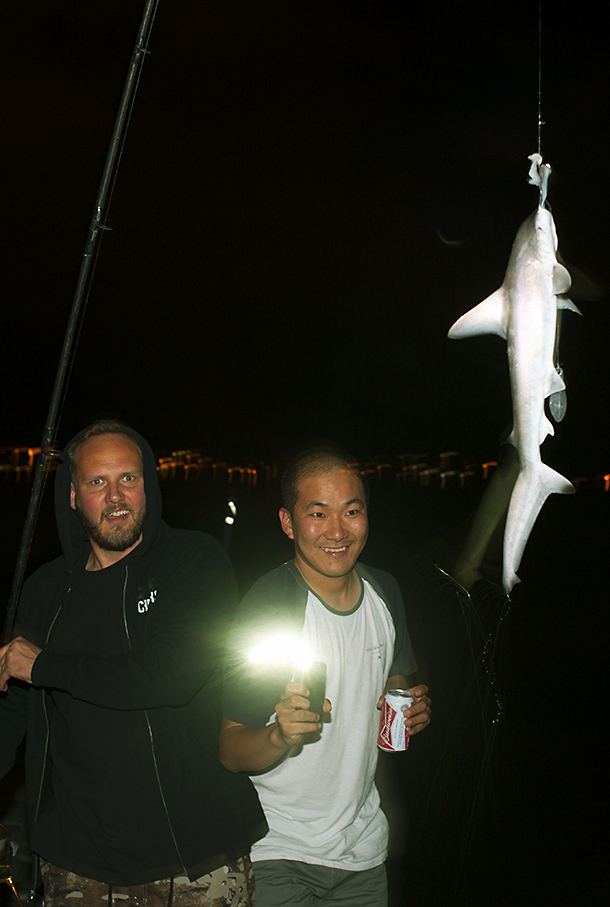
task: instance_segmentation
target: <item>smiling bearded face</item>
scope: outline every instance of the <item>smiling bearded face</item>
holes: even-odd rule
[[[146,498],[144,488],[142,456],[136,445],[125,435],[106,434],[94,437],[85,442],[78,452],[75,481],[72,485],[70,503],[93,544],[106,551],[124,552],[135,546],[140,540],[146,517]]]

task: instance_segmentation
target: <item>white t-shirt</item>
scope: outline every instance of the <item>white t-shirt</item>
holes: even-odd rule
[[[332,702],[331,721],[324,723],[320,739],[291,750],[279,765],[264,773],[252,777],[269,823],[269,833],[252,847],[252,860],[290,859],[349,870],[364,870],[381,864],[386,858],[388,834],[387,821],[381,810],[374,780],[378,752],[376,744],[380,717],[376,704],[384,689],[394,655],[395,628],[387,607],[367,581],[363,580],[363,594],[357,607],[351,612],[334,612],[309,591],[303,628],[303,639],[327,667],[326,697]]]

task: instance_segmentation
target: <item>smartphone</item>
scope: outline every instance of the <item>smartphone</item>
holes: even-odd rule
[[[325,697],[326,677],[326,664],[323,662],[313,662],[304,673],[303,678],[303,682],[310,692],[309,698],[310,704],[310,711],[317,713],[320,717],[321,722],[323,719],[323,706]]]

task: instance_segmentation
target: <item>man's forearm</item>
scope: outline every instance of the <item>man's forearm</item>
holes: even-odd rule
[[[276,721],[262,728],[252,727],[235,722],[223,717],[221,727],[219,749],[220,760],[225,767],[234,772],[243,771],[252,773],[264,771],[275,765],[291,747],[301,745],[305,734],[319,732],[321,728],[320,715],[309,711],[308,691],[303,683],[292,681],[285,686],[280,700],[275,707]],[[326,700],[324,706],[324,712],[330,711],[330,703]]]
[[[32,667],[42,649],[22,637],[18,637],[0,649],[0,691],[6,691],[8,682],[11,677],[31,683]]]
[[[221,763],[232,772],[258,772],[266,770],[272,766],[286,753],[291,746],[283,741],[276,722],[263,728],[257,728],[234,724],[230,724],[221,730],[219,746],[219,754]]]

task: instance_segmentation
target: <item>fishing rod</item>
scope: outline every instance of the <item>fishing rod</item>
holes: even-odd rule
[[[134,103],[141,72],[159,0],[146,0],[134,48],[130,62],[87,236],[80,270],[59,361],[49,408],[44,429],[30,496],[11,589],[8,602],[2,638],[3,643],[8,642],[11,634],[45,484],[51,461],[59,456],[55,443],[60,405],[65,392],[68,372],[83,303],[87,298],[103,232],[109,229],[103,222],[107,214]]]

